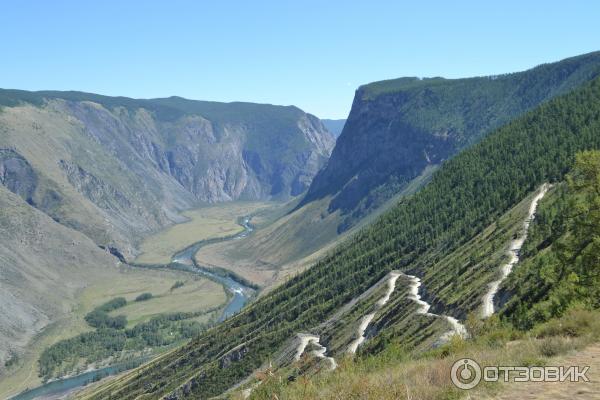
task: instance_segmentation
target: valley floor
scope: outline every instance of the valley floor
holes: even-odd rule
[[[230,202],[187,211],[182,215],[189,219],[185,223],[177,224],[146,238],[140,245],[141,253],[134,262],[142,264],[165,264],[169,262],[173,254],[199,241],[233,235],[244,230],[236,221],[239,217],[253,214],[270,207],[274,207],[274,204],[263,202]]]
[[[10,367],[0,371],[0,398],[8,398],[28,388],[39,386],[42,382],[38,374],[38,360],[43,350],[58,342],[94,330],[85,322],[84,317],[97,306],[117,297],[124,297],[129,303],[119,310],[112,311],[111,315],[126,315],[129,328],[162,314],[179,312],[198,313],[217,309],[225,304],[229,298],[221,284],[187,272],[126,267],[104,268],[98,265],[100,273],[89,276],[84,288],[65,304],[66,310],[63,316],[39,332],[29,344],[25,353],[19,356],[18,361]],[[172,254],[197,241],[228,236],[242,231],[237,218],[274,206],[274,204],[259,202],[236,202],[193,210],[183,213],[190,221],[175,225],[146,239],[140,248],[148,251],[141,254],[136,261],[152,263],[168,262]],[[220,310],[196,316],[193,320],[203,323],[218,317]],[[141,302],[134,302],[135,298],[142,293],[152,293],[152,299]],[[176,282],[184,283],[180,289],[172,290]]]
[[[71,306],[71,311],[62,318],[51,324],[35,337],[28,347],[28,351],[23,355],[16,366],[4,371],[0,379],[0,399],[17,394],[24,389],[38,386],[42,383],[38,374],[38,360],[43,350],[51,345],[60,341],[92,330],[84,320],[85,315],[99,305],[116,297],[125,297],[129,302],[142,293],[150,292],[156,295],[151,300],[126,306],[120,313],[128,315],[130,324],[146,321],[158,314],[176,311],[203,311],[223,304],[228,300],[223,287],[207,279],[200,279],[196,276],[184,272],[145,270],[122,267],[117,270],[109,271],[103,279],[93,282],[76,296]],[[178,281],[188,282],[180,291],[169,292],[172,285]]]

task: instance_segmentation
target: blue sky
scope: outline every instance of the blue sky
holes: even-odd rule
[[[0,5],[0,87],[33,90],[50,89],[87,91],[104,94],[146,98],[176,95],[194,99],[225,101],[237,100],[298,106],[323,118],[344,118],[349,111],[355,89],[363,83],[403,76],[428,76],[461,77],[519,71],[546,62],[600,49],[600,2],[592,1],[374,1],[177,1],[59,1],[4,1]]]

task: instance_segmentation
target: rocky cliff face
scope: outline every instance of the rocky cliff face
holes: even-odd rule
[[[437,166],[462,149],[478,141],[489,132],[539,104],[589,81],[600,73],[600,53],[597,52],[537,67],[527,71],[499,76],[451,80],[440,78],[423,79],[409,78],[378,82],[363,86],[357,90],[351,112],[327,166],[316,176],[301,206],[318,198],[334,196],[329,205],[329,211],[341,210],[346,217],[339,230],[346,228],[407,186],[410,182],[423,175],[427,166]]]
[[[14,193],[17,194],[29,203],[33,202],[32,198],[37,182],[37,177],[30,164],[21,156],[13,150],[9,149],[0,149],[0,183]]]
[[[236,200],[258,200],[285,199],[304,193],[314,176],[327,160],[334,145],[334,139],[318,119],[297,108],[245,103],[217,103],[193,101],[177,98],[146,100],[115,98],[75,92],[32,92],[0,90],[0,183],[54,219],[89,236],[99,245],[118,248],[127,256],[133,255],[137,238],[178,220],[177,212],[200,204]]]

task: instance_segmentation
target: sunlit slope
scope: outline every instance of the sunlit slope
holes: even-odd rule
[[[508,211],[536,190],[542,183],[562,180],[578,151],[600,147],[600,80],[595,80],[580,89],[551,101],[500,129],[446,163],[436,172],[427,186],[413,196],[407,197],[385,215],[309,269],[253,304],[237,316],[209,331],[191,343],[154,364],[143,376],[131,377],[125,385],[96,393],[95,398],[134,398],[145,393],[148,398],[157,398],[174,392],[180,397],[207,397],[219,394],[256,370],[290,338],[298,332],[308,331],[329,318],[346,303],[369,288],[391,270],[398,270],[422,277],[433,274],[450,275],[455,272],[433,262],[452,253],[481,233]],[[423,284],[426,288],[430,281],[424,278]]]
[[[27,346],[35,335],[52,323],[67,317],[76,303],[76,297],[81,290],[102,280],[114,279],[117,275],[117,260],[106,252],[98,248],[91,240],[80,233],[55,222],[43,213],[29,206],[19,197],[0,186],[0,262],[2,278],[0,282],[0,307],[2,318],[0,329],[0,378],[4,381],[9,373],[13,374],[15,367],[7,372],[3,366],[6,361],[13,358],[18,360],[16,368],[22,363],[27,370],[17,384],[32,384],[37,378],[35,357],[26,352]],[[5,397],[8,387],[1,385],[0,397]],[[12,389],[24,389],[24,385]]]
[[[137,246],[142,238],[182,219],[177,212],[209,203],[237,200],[285,200],[305,192],[312,178],[328,158],[335,140],[317,118],[297,108],[247,103],[220,103],[196,101],[177,98],[142,100],[77,92],[32,92],[0,89],[0,164],[4,171],[0,183],[59,222],[83,232],[98,244],[108,247],[130,259],[138,254]]]

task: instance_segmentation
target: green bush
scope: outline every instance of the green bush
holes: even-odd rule
[[[85,320],[91,327],[99,328],[124,329],[127,323],[126,317],[121,315],[116,317],[109,316],[108,313],[124,306],[128,303],[124,297],[118,297],[107,302],[97,307],[85,316]]]
[[[143,293],[137,296],[135,299],[136,302],[145,301],[146,301],[152,298],[153,297],[152,293],[146,292],[147,293]]]
[[[92,327],[100,329],[100,328],[123,329],[127,326],[127,320],[125,316],[121,315],[114,317],[109,316],[106,312],[96,309],[86,315],[85,320]]]
[[[564,353],[571,348],[567,341],[559,337],[549,337],[541,340],[537,343],[538,350],[542,356],[547,357],[553,357],[560,354]]]
[[[122,307],[126,305],[127,303],[126,299],[122,297],[117,297],[103,304],[95,309],[96,310],[103,311],[107,313],[108,313],[114,310]]]

